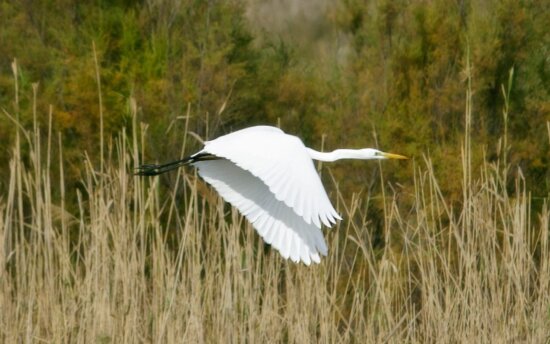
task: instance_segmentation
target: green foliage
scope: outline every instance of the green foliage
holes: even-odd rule
[[[354,54],[349,62],[348,84],[355,96],[348,98],[346,122],[350,128],[376,128],[379,145],[383,148],[389,147],[418,158],[428,152],[434,159],[438,172],[445,176],[444,190],[453,193],[457,191],[454,181],[460,179],[457,167],[460,162],[460,142],[464,129],[464,100],[467,73],[472,75],[474,96],[474,130],[476,147],[473,158],[479,164],[487,152],[490,159],[495,159],[499,148],[497,141],[504,136],[504,120],[502,112],[505,105],[502,87],[507,88],[509,71],[514,68],[514,80],[509,92],[508,143],[513,143],[512,164],[520,166],[530,182],[538,186],[534,192],[541,196],[547,195],[549,175],[541,170],[542,165],[548,170],[548,142],[545,127],[549,117],[548,69],[548,35],[542,32],[543,22],[550,19],[540,3],[485,1],[460,2],[452,5],[445,1],[420,2],[384,1],[378,3],[345,1],[334,23],[351,35]],[[361,135],[347,135],[352,144],[361,144],[353,139],[365,140]],[[470,71],[465,67],[467,57],[474,68]],[[401,176],[410,178],[410,170]]]
[[[221,126],[229,126],[251,120],[261,112],[261,102],[255,93],[259,70],[259,54],[251,48],[252,37],[245,28],[242,5],[236,2],[189,2],[181,3],[166,1],[139,3],[115,2],[84,3],[68,1],[51,1],[38,6],[22,3],[2,2],[1,20],[5,24],[0,52],[4,57],[0,84],[3,88],[1,101],[6,108],[13,98],[13,79],[10,66],[13,58],[17,58],[21,71],[19,75],[20,94],[28,96],[31,82],[40,82],[40,99],[53,104],[54,128],[63,133],[64,142],[74,149],[67,152],[75,161],[85,148],[92,157],[97,157],[99,125],[99,100],[96,67],[101,77],[102,107],[106,137],[118,132],[121,127],[129,124],[128,98],[135,98],[140,108],[140,120],[150,124],[151,145],[147,149],[158,149],[154,156],[169,156],[181,147],[181,130],[166,131],[170,123],[187,114],[188,105],[193,118],[189,128],[202,135],[207,135],[207,128],[215,135]],[[218,112],[227,98],[231,102],[221,116]],[[47,113],[47,103],[38,104],[42,114]],[[99,65],[95,66],[93,44],[96,48]],[[21,108],[30,107],[28,99],[20,104]],[[0,130],[7,132],[11,127],[7,122]],[[178,147],[170,151],[166,147]],[[42,122],[47,124],[45,115]]]
[[[54,132],[60,131],[67,146],[64,155],[69,162],[68,178],[75,181],[80,172],[83,150],[98,162],[100,106],[96,68],[100,75],[105,139],[131,123],[129,99],[134,98],[138,106],[138,120],[148,125],[146,153],[148,160],[166,160],[179,154],[184,128],[207,138],[252,124],[279,124],[287,131],[300,135],[309,145],[320,148],[377,146],[421,159],[424,154],[431,155],[438,173],[444,176],[443,191],[460,197],[455,181],[461,179],[457,169],[464,126],[464,98],[467,75],[471,76],[474,98],[473,120],[474,166],[486,158],[496,160],[502,148],[498,143],[504,135],[503,107],[508,106],[507,142],[514,147],[508,156],[513,166],[520,166],[538,196],[549,193],[547,123],[549,116],[550,72],[548,62],[550,39],[546,29],[550,16],[541,2],[464,1],[450,4],[446,1],[357,1],[329,2],[312,12],[322,17],[311,18],[303,14],[285,17],[283,9],[271,14],[289,25],[272,30],[249,13],[258,5],[239,1],[116,1],[82,2],[67,0],[50,0],[37,3],[1,1],[0,62],[0,103],[8,112],[19,115],[23,125],[32,123],[32,83],[39,83],[37,113],[43,129],[47,124],[50,103],[52,107]],[[346,177],[351,185],[361,182],[370,189],[375,171],[353,164],[338,164],[331,170],[337,178]],[[0,121],[0,146],[6,152],[14,138],[12,122],[5,120]],[[388,177],[405,185],[411,180],[411,168],[390,168]],[[18,63],[19,104],[14,104],[14,85],[11,64],[15,57]],[[512,67],[515,75],[509,88],[508,77]],[[505,104],[503,86],[510,99]],[[93,44],[96,48],[98,66],[94,59]],[[8,154],[0,161],[6,167]],[[465,67],[468,58],[473,69]]]

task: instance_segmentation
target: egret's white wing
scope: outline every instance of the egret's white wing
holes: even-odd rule
[[[299,138],[286,134],[278,128],[263,126],[258,126],[240,130],[205,143],[205,148],[200,152],[206,152],[229,160],[258,178],[266,184],[277,200],[282,201],[309,224],[314,223],[319,229],[321,221],[327,226],[334,224],[340,217],[333,207],[327,195],[305,146]]]
[[[250,222],[267,243],[279,251],[285,259],[290,258],[295,262],[301,261],[308,265],[312,262],[320,263],[320,254],[327,255],[327,247],[321,231],[314,223],[308,223],[284,202],[277,200],[266,184],[249,172],[239,167],[229,160],[221,159],[219,160],[203,161],[194,163],[201,177],[216,189],[223,199],[238,209]]]

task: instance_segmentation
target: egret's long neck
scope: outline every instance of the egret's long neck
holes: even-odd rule
[[[310,148],[307,148],[310,156],[313,159],[321,161],[331,162],[342,159],[361,159],[363,158],[359,151],[360,150],[348,149],[338,149],[331,152],[321,152],[314,150]]]

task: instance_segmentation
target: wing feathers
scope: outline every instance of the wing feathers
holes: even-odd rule
[[[237,208],[250,222],[264,240],[278,250],[285,259],[290,258],[296,262],[301,261],[308,266],[312,262],[320,263],[320,254],[327,255],[327,247],[319,227],[314,223],[308,223],[284,202],[277,200],[266,184],[249,172],[239,167],[229,160],[221,159],[194,163],[202,178],[214,187],[225,200]]]
[[[330,202],[305,146],[297,137],[286,134],[279,129],[271,127],[253,127],[240,130],[205,143],[203,151],[229,160],[258,178],[264,182],[277,200],[282,201],[308,224],[312,223],[320,228],[321,222],[329,227],[340,218]]]

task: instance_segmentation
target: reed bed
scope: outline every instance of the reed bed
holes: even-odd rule
[[[217,342],[362,343],[545,343],[550,339],[550,293],[549,206],[545,199],[535,208],[520,172],[511,174],[505,159],[486,163],[475,171],[470,163],[471,142],[466,132],[462,157],[457,157],[457,166],[463,170],[462,200],[451,202],[441,191],[429,157],[417,158],[409,167],[415,170],[412,191],[404,194],[387,188],[381,196],[384,216],[383,250],[373,248],[372,227],[367,212],[373,201],[363,194],[341,195],[336,183],[327,178],[331,196],[345,220],[325,233],[330,251],[321,264],[308,267],[283,260],[278,253],[266,247],[250,225],[199,179],[191,168],[169,176],[172,188],[162,187],[160,178],[145,179],[132,176],[145,140],[140,127],[134,123],[132,135],[121,132],[119,138],[106,142],[100,163],[83,159],[80,187],[69,189],[64,179],[63,142],[50,128],[40,128],[35,122],[33,129],[18,127],[4,193],[0,197],[0,341],[4,343],[127,343],[144,342],[167,343],[213,343]],[[4,114],[15,121],[15,115]]]

